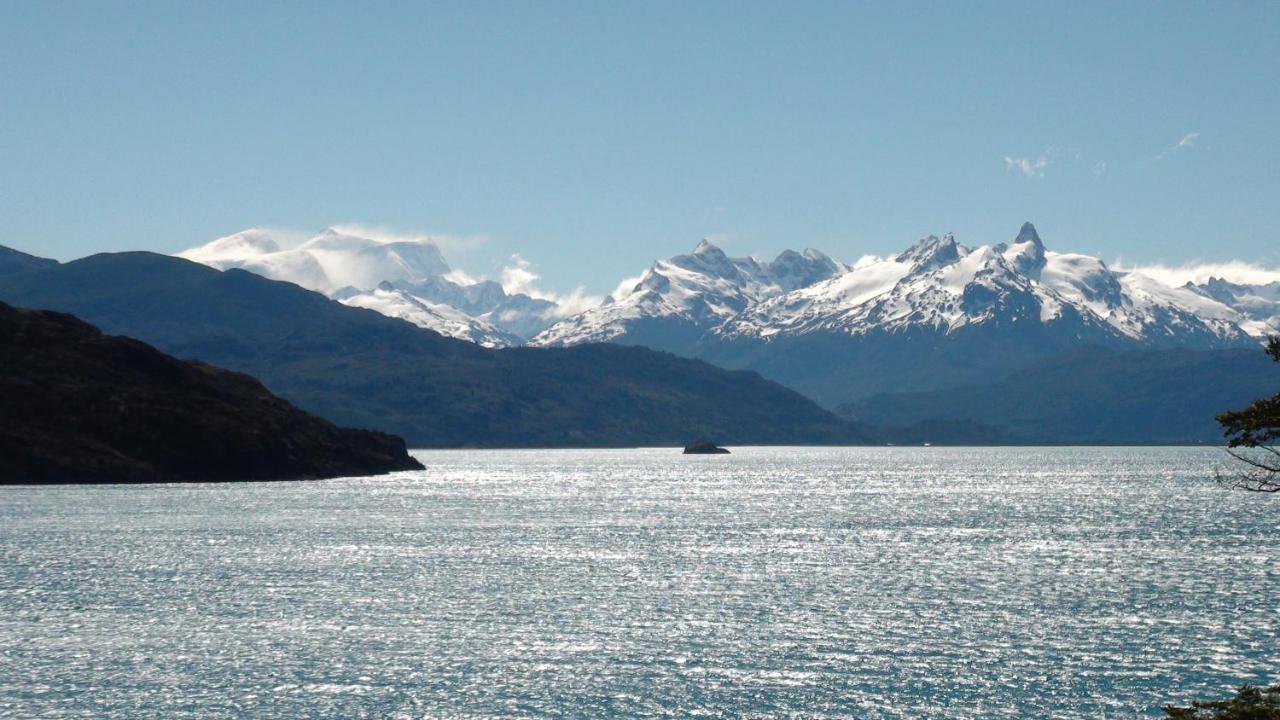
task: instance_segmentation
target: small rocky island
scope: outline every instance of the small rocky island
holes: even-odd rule
[[[340,428],[277,397],[250,376],[172,357],[132,338],[110,336],[68,314],[19,309],[0,302],[0,484],[176,482],[308,479],[371,475],[423,467],[409,455],[402,438],[378,432]]]
[[[717,446],[708,440],[701,439],[691,443],[684,448],[683,454],[729,454],[730,450]]]

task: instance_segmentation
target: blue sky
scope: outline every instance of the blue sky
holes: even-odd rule
[[[786,247],[816,246],[841,259],[894,251],[925,234],[951,231],[970,245],[1010,239],[1024,220],[1034,220],[1049,246],[1138,263],[1237,259],[1280,266],[1280,3],[645,3],[102,3],[12,2],[0,4],[0,243],[65,260],[97,251],[144,249],[173,252],[253,225],[311,230],[346,222],[457,237],[445,250],[455,266],[493,276],[514,252],[529,260],[551,288],[606,291],[656,258],[687,251],[703,236],[714,236],[733,254],[772,254]]]

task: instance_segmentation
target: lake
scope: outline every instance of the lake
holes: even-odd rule
[[[728,456],[681,456],[678,450],[414,452],[428,470],[378,478],[256,484],[0,488],[0,718],[444,718],[573,717],[1159,718],[1161,703],[1222,695],[1243,682],[1280,682],[1280,497],[1222,490],[1210,478],[1225,456],[1212,448],[743,448]]]

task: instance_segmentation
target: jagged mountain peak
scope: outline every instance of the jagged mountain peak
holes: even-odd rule
[[[1002,244],[995,247],[1004,257],[1007,262],[1020,273],[1032,278],[1039,279],[1046,263],[1046,249],[1033,224],[1026,221],[1022,226],[1017,236],[1012,244],[1007,246]]]
[[[788,292],[813,285],[826,279],[848,271],[848,266],[837,262],[818,250],[811,248],[807,248],[800,252],[786,250],[780,253],[767,267],[770,278],[783,291]]]
[[[531,345],[561,345],[612,340],[628,333],[630,329],[655,323],[679,329],[674,332],[695,335],[734,316],[754,304],[771,297],[810,285],[846,271],[848,267],[811,248],[801,252],[785,250],[772,262],[762,262],[751,257],[731,258],[708,239],[702,239],[691,255],[680,255],[655,262],[629,292],[611,297],[599,306],[563,320],[534,337]]]
[[[788,263],[803,260],[812,262],[837,264],[826,254],[814,248],[807,247],[800,251],[796,251],[791,249],[786,249],[780,252],[770,264],[771,266],[783,262]]]
[[[724,256],[724,252],[708,238],[703,238],[693,250],[693,255],[697,256],[712,255]]]
[[[1186,290],[1162,285],[1141,275],[1111,272],[1097,257],[1048,252],[1033,227],[1023,226],[1019,242],[966,248],[950,236],[928,236],[894,258],[862,262],[843,274],[801,290],[766,300],[712,331],[725,337],[772,339],[818,333],[864,335],[878,331],[901,332],[911,328],[947,333],[987,324],[1052,327],[1060,324],[1069,335],[1105,340],[1163,345],[1216,346],[1247,342],[1238,312]]]
[[[664,262],[659,261],[658,266],[671,265],[688,270],[740,283],[744,271],[753,272],[755,263],[750,258],[736,259],[731,258],[720,248],[705,237],[695,248],[692,254],[677,256]]]
[[[1043,247],[1043,244],[1034,225],[1029,221],[1023,223],[1018,235],[1015,240],[1015,243],[1030,242]]]
[[[404,238],[340,226],[326,228],[301,245],[282,250],[270,232],[252,227],[181,255],[220,268],[238,267],[319,290],[342,302],[358,302],[458,337],[481,338],[491,344],[510,344],[531,336],[533,345],[625,340],[681,351],[661,336],[675,331],[684,347],[714,335],[771,338],[823,332],[855,333],[910,328],[949,332],[986,323],[1030,323],[1048,326],[1066,320],[1138,342],[1227,343],[1280,328],[1280,286],[1240,286],[1216,278],[1175,289],[1141,274],[1112,271],[1097,257],[1048,251],[1034,224],[1025,222],[1012,241],[978,246],[960,245],[953,233],[926,236],[896,256],[864,258],[851,267],[813,248],[781,251],[773,260],[729,256],[710,238],[702,238],[690,253],[655,261],[632,286],[584,313],[564,319],[551,301],[507,294],[493,281],[460,284],[453,278],[436,244],[427,237]]]
[[[917,271],[932,269],[955,262],[964,254],[963,249],[956,241],[952,233],[947,233],[941,237],[934,235],[925,237],[896,257],[896,261],[910,265]]]

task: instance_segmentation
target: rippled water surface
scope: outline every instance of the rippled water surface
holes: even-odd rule
[[[1225,491],[1208,479],[1221,454],[1207,449],[773,449],[742,449],[727,457],[683,457],[670,450],[421,452],[427,472],[326,482],[195,486],[0,488],[0,718],[838,717],[899,718],[1123,718],[1159,716],[1160,703],[1215,694],[1242,682],[1280,681],[1280,497]]]

